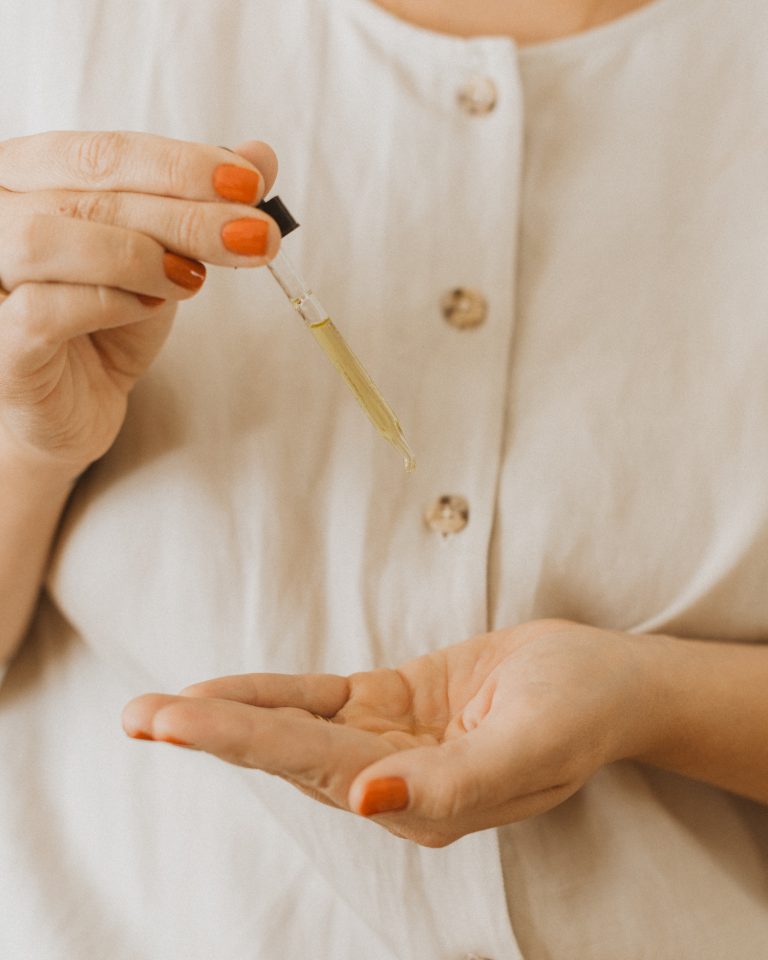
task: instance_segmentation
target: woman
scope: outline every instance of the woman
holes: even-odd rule
[[[5,901],[15,907],[0,936],[5,955],[32,957],[172,957],[578,958],[758,956],[766,937],[766,611],[765,244],[764,45],[768,16],[754,0],[689,2],[524,5],[388,2],[132,4],[72,1],[32,12],[14,3],[3,38],[2,250],[2,648],[7,657],[27,633],[3,686]],[[415,476],[403,476],[266,274],[202,268],[262,266],[279,247],[276,225],[251,207],[274,183],[276,156],[260,141],[226,151],[253,128],[280,156],[279,192],[305,225],[284,242],[398,412],[419,459]],[[327,806],[251,770],[119,739],[115,712],[128,699],[123,722],[132,737],[166,740],[278,775]]]

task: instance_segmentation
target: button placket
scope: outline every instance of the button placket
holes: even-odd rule
[[[461,551],[440,551],[441,557],[460,555],[466,559],[487,548],[493,511],[486,495],[496,489],[485,473],[493,458],[480,453],[479,436],[489,437],[503,421],[505,366],[511,326],[489,324],[489,296],[494,296],[494,314],[506,315],[513,302],[516,191],[520,141],[509,133],[521,118],[518,80],[513,49],[497,41],[480,40],[465,46],[453,80],[453,132],[457,139],[455,148],[466,155],[468,164],[495,171],[492,189],[485,180],[462,186],[456,181],[443,191],[458,199],[440,210],[434,222],[445,226],[446,255],[434,273],[438,282],[435,315],[454,331],[467,333],[466,339],[443,333],[432,354],[446,358],[444,378],[430,394],[443,413],[429,424],[431,438],[461,431],[462,443],[449,444],[434,463],[440,474],[434,478],[446,492],[423,502],[422,522],[439,544],[461,535]],[[461,243],[451,246],[451,239],[456,236],[454,223],[461,224]],[[473,407],[483,429],[475,431],[470,411]],[[486,232],[497,242],[484,244],[481,239]],[[454,483],[464,489],[461,494],[450,490]],[[476,403],[465,403],[468,389]],[[477,629],[484,628],[478,607]],[[473,525],[469,527],[471,498],[473,505]],[[473,118],[485,115],[487,120],[476,122]],[[501,117],[501,104],[509,117]],[[473,379],[481,369],[481,379]]]
[[[401,566],[404,589],[418,555],[436,597],[451,597],[451,603],[436,602],[426,611],[430,648],[483,631],[487,623],[487,567],[508,375],[508,357],[514,320],[516,220],[522,120],[516,66],[508,45],[478,41],[476,53],[455,43],[419,94],[438,101],[443,123],[433,128],[428,146],[420,140],[418,156],[435,171],[431,181],[405,213],[405,223],[418,229],[404,235],[417,268],[396,293],[402,316],[410,321],[404,340],[413,358],[414,415],[403,412],[403,426],[412,428],[420,464],[409,486],[408,530],[394,543],[411,562]],[[472,836],[474,854],[450,847],[439,866],[430,860],[429,909],[444,917],[431,955],[449,960],[520,959],[507,915],[496,841]],[[493,887],[467,905],[465,874],[474,877],[491,875]],[[468,178],[466,172],[478,170],[482,175]],[[468,884],[475,891],[484,885],[480,882]]]

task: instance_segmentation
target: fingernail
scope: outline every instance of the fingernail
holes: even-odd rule
[[[401,777],[388,777],[373,780],[368,783],[364,789],[358,812],[365,817],[388,812],[403,810],[408,806],[409,798],[407,784]]]
[[[140,294],[137,294],[137,299],[143,304],[150,307],[158,306],[165,303],[167,301],[163,298]]]
[[[229,251],[240,254],[255,256],[261,256],[265,255],[268,243],[269,223],[265,220],[253,218],[242,218],[228,223],[222,228],[221,235],[223,244]]]
[[[163,259],[165,274],[171,281],[188,290],[197,291],[203,285],[206,275],[206,268],[202,263],[170,252],[165,252]]]
[[[222,164],[215,169],[213,177],[213,185],[216,192],[222,197],[226,199],[247,204],[254,204],[260,193],[261,185],[261,178],[257,172],[235,164]]]
[[[154,740],[154,737],[147,733],[143,731],[139,731],[131,732],[126,731],[131,738],[141,740],[147,740],[151,741]]]

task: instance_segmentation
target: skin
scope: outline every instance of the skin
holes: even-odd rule
[[[480,35],[507,35],[521,45],[544,42],[573,34],[599,26],[626,14],[646,4],[650,0],[539,0],[533,4],[528,0],[485,0],[481,3],[470,3],[465,0],[377,0],[378,5],[394,15],[426,29],[468,37]]]
[[[375,821],[396,835],[439,847],[468,833],[540,813],[570,797],[599,767],[623,759],[651,763],[768,803],[768,654],[763,646],[637,636],[549,619],[516,626],[465,641],[389,670],[368,671],[350,677],[251,675],[207,681],[174,696],[148,693],[127,705],[122,719],[128,735],[182,743],[232,762],[281,776],[312,797],[353,813],[370,812],[370,797],[392,802],[392,783],[401,783],[397,810],[379,811]],[[165,252],[224,266],[258,266],[275,253],[279,241],[273,224],[265,257],[234,255],[222,246],[222,227],[234,219],[260,216],[248,206],[225,200],[212,189],[213,172],[222,164],[238,164],[260,175],[259,195],[269,188],[277,171],[273,152],[265,145],[249,141],[234,155],[219,148],[143,135],[60,133],[0,142],[0,345],[0,658],[6,658],[23,636],[35,604],[61,512],[79,474],[110,447],[123,422],[128,394],[164,345],[179,303],[193,294],[168,278],[163,268]],[[445,32],[508,33],[519,40],[551,38],[564,28],[565,4],[488,3],[473,20],[458,1],[402,2],[381,4],[401,16],[439,15]],[[626,12],[627,4],[569,4],[569,31],[595,23],[595,17]],[[164,299],[153,307],[139,301],[138,294]]]
[[[365,811],[371,796],[382,796],[374,784],[395,777],[404,783],[406,808],[381,812],[374,820],[395,835],[431,847],[445,846],[466,834],[540,814],[569,798],[603,765],[627,759],[656,765],[768,803],[768,707],[764,693],[768,675],[768,652],[763,646],[632,635],[559,620],[541,620],[479,636],[418,658],[393,669],[379,669],[350,676],[253,674],[215,679],[186,689],[181,695],[147,694],[126,705],[122,726],[130,736],[165,741],[206,751],[228,762],[278,775],[314,799],[357,814]]]
[[[224,149],[147,135],[104,133],[49,133],[0,142],[0,507],[0,661],[7,658],[23,637],[33,611],[60,516],[76,478],[111,446],[124,420],[129,392],[159,352],[169,334],[179,303],[195,294],[167,277],[163,258],[167,250],[194,261],[241,267],[261,266],[279,248],[279,231],[268,217],[241,203],[227,202],[213,189],[214,172],[222,165],[244,167],[257,178],[257,199],[270,187],[278,171],[275,155],[268,146],[254,140],[240,146],[236,155]],[[231,254],[221,242],[224,225],[245,217],[269,222],[269,241],[265,257]],[[152,307],[140,301],[137,294],[164,299]]]
[[[764,694],[768,680],[768,651],[763,646],[626,634],[563,621],[544,620],[500,630],[427,655],[390,670],[375,670],[346,677],[253,675],[217,679],[188,688],[178,697],[152,693],[129,703],[122,719],[128,735],[163,740],[209,752],[224,760],[280,776],[316,800],[359,814],[371,815],[385,830],[427,846],[443,846],[468,833],[542,813],[572,796],[599,768],[622,759],[653,764],[768,804],[768,708]],[[491,0],[479,6],[459,0],[378,0],[381,7],[420,26],[463,36],[506,34],[520,44],[545,41],[599,25],[642,6],[644,0],[554,0],[533,4],[518,0]]]
[[[471,831],[496,826],[544,811],[572,795],[601,764],[623,753],[622,716],[627,706],[641,707],[638,686],[633,681],[635,667],[642,662],[635,649],[600,630],[585,631],[580,643],[573,643],[569,623],[548,621],[470,639],[411,661],[394,670],[376,670],[345,677],[256,675],[217,679],[187,689],[181,697],[151,695],[135,700],[124,710],[124,728],[135,735],[191,745],[242,766],[261,768],[283,777],[313,798],[344,809],[357,810],[363,798],[365,784],[378,778],[396,776],[408,780],[409,810],[376,818],[387,830],[429,846],[442,846]]]

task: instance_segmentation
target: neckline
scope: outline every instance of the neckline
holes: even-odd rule
[[[651,0],[648,3],[615,19],[580,32],[566,36],[523,46],[517,48],[521,60],[534,61],[548,57],[568,56],[588,52],[590,47],[600,48],[604,43],[620,42],[629,38],[690,8],[699,5],[692,0]]]
[[[520,45],[508,35],[486,34],[468,37],[436,31],[410,22],[386,10],[373,0],[340,0],[392,34],[394,39],[410,46],[414,44],[442,45],[449,48],[469,49],[479,46],[497,46],[514,49],[521,62],[534,62],[550,59],[569,58],[573,55],[584,55],[593,49],[597,51],[607,44],[626,40],[673,16],[699,5],[697,0],[653,0],[638,8],[610,21],[577,33],[531,44]]]

